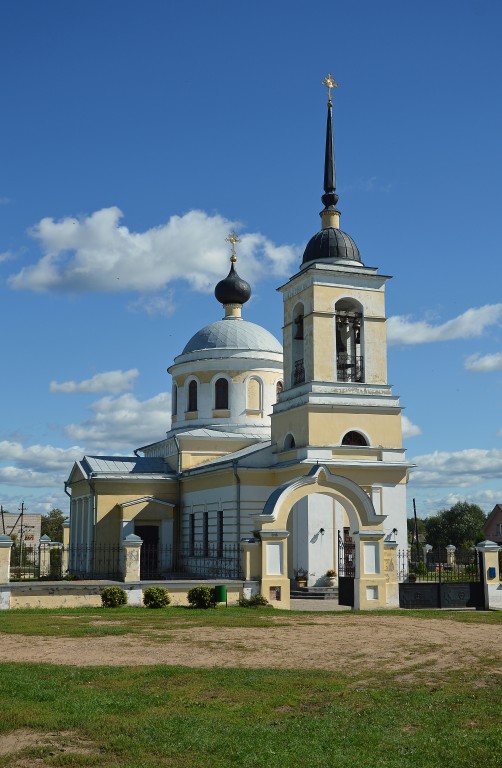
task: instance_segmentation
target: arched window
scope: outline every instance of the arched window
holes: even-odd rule
[[[290,433],[289,432],[284,441],[284,449],[285,451],[294,449],[296,446],[294,436]]]
[[[247,382],[247,410],[254,411],[261,411],[262,407],[262,389],[260,380],[251,376]]]
[[[188,393],[188,410],[189,412],[193,411],[197,411],[198,406],[197,403],[198,394],[197,381],[193,380],[189,382]]]
[[[228,383],[227,379],[221,378],[216,381],[215,386],[215,410],[224,410],[228,409],[228,404],[229,400],[228,393]]]
[[[342,299],[336,303],[335,309],[336,327],[336,346],[337,380],[348,382],[364,382],[363,332],[363,314],[361,306],[356,302],[350,299]]]
[[[174,382],[173,384],[172,393],[172,414],[174,417],[177,413],[178,390],[177,386]]]
[[[348,431],[344,436],[342,440],[342,445],[349,446],[367,446],[368,444],[366,438],[360,433],[356,431]]]
[[[283,383],[280,379],[276,384],[276,402],[278,402],[280,397],[280,394],[284,391],[284,387]]]

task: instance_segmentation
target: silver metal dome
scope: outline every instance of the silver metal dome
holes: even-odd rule
[[[213,349],[252,350],[258,352],[272,352],[282,354],[282,347],[280,343],[270,332],[258,325],[242,319],[242,318],[230,316],[213,323],[199,330],[188,342],[183,350],[182,355],[198,351]]]

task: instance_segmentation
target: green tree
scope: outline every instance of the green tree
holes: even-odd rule
[[[425,526],[427,543],[435,547],[443,547],[452,544],[458,548],[470,547],[484,539],[483,526],[487,516],[478,505],[464,501],[455,503],[451,508],[441,510],[438,514],[425,519]]]
[[[48,535],[51,540],[61,542],[63,541],[63,524],[65,517],[60,509],[54,508],[46,515],[41,517],[41,535]]]
[[[415,527],[415,519],[416,518],[412,517],[407,518],[407,522],[408,542],[411,543],[413,539],[414,535]],[[425,520],[417,517],[417,521],[418,531],[419,535],[426,533],[425,524]]]

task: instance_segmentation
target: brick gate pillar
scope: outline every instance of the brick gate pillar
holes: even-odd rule
[[[486,540],[476,545],[476,550],[481,556],[481,569],[484,583],[485,597],[485,609],[502,610],[502,583],[500,582],[499,561],[499,552],[501,547],[494,542]]]
[[[290,609],[290,582],[288,577],[287,546],[288,530],[260,530],[261,544],[261,593],[274,607],[286,609]]]
[[[139,581],[141,576],[140,569],[140,554],[143,541],[140,537],[134,534],[130,534],[123,539],[122,544],[122,555],[121,559],[122,569],[122,579],[125,583]]]

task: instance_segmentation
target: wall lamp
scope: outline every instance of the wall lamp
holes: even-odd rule
[[[321,535],[324,535],[325,531],[325,529],[321,527],[319,532],[320,532]]]

